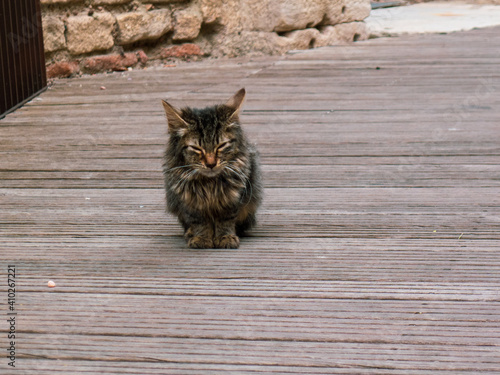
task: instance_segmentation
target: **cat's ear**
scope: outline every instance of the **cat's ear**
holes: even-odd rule
[[[238,115],[243,103],[245,96],[246,93],[244,88],[242,88],[232,97],[225,103],[225,106],[231,109],[232,111],[230,118],[232,118]]]
[[[178,109],[174,107],[164,100],[162,102],[167,118],[169,132],[174,133],[184,133],[188,125],[182,117],[181,113]]]

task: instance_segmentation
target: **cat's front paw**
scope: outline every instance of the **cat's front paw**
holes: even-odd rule
[[[214,244],[212,240],[212,239],[206,237],[198,236],[194,236],[188,239],[188,247],[192,248],[193,249],[205,249],[214,248]]]
[[[236,249],[239,247],[240,241],[239,237],[235,235],[224,235],[222,236],[214,239],[214,246],[215,248],[228,249]]]

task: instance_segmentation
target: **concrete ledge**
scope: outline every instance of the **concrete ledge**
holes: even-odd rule
[[[382,9],[374,9],[365,21],[367,24],[371,37],[388,36],[416,33],[446,33],[500,25],[500,5],[485,5],[451,1],[453,2],[438,2],[424,3],[398,7]]]

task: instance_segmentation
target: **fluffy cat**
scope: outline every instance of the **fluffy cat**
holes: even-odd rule
[[[245,97],[245,90],[241,89],[224,104],[198,109],[188,107],[180,109],[175,108],[166,101],[162,101],[167,116],[169,137],[163,166],[168,211],[177,216],[184,229],[184,236],[190,248],[238,248],[240,243],[239,235],[256,223],[256,212],[261,200],[262,190],[257,151],[246,139],[239,120],[239,112]]]

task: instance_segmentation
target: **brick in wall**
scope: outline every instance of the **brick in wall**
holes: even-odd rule
[[[79,67],[77,61],[68,62],[64,61],[62,62],[58,62],[51,64],[47,66],[47,78],[54,78],[58,77],[60,78],[69,77],[75,73],[79,71]]]
[[[132,0],[91,0],[91,5],[111,5],[128,3]]]
[[[81,1],[79,0],[41,0],[41,4],[43,5],[48,4],[62,4],[75,3]]]
[[[127,70],[128,67],[132,67],[138,64],[138,63],[145,64],[148,59],[145,53],[142,51],[120,54],[108,55],[89,57],[83,60],[82,65],[84,71],[88,73],[96,73],[104,71],[122,71]]]

